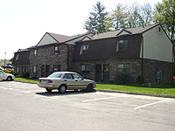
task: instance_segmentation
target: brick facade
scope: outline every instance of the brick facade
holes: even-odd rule
[[[22,76],[26,73],[29,73],[30,71],[30,65],[28,64],[17,64],[19,65],[15,65],[14,71],[16,75],[17,74]]]
[[[101,64],[101,82],[103,82],[103,74],[104,76],[103,69],[103,65],[105,64],[109,64],[109,81],[115,80],[114,79],[115,75],[117,72],[117,64],[129,64],[130,66],[130,84],[136,84],[136,79],[139,74],[142,74],[142,59],[108,59],[110,60],[84,61],[75,61],[74,64],[74,71],[78,72],[79,73],[86,78],[96,80],[95,75],[96,77],[96,70],[95,68],[97,64]],[[154,60],[144,59],[143,62],[143,74],[145,79],[145,83],[158,83],[158,79],[156,79],[156,72],[162,70],[162,73],[160,74],[161,78],[160,77],[160,82],[164,83],[167,82],[171,82],[172,78],[172,63],[160,61]],[[81,65],[83,65],[84,64],[90,65],[90,72],[88,73],[81,73]]]
[[[115,75],[117,72],[117,64],[130,64],[130,83],[135,83],[136,78],[140,73],[141,75],[141,59],[109,59],[107,60],[88,61],[75,61],[74,64],[74,71],[78,72],[79,73],[83,76],[90,79],[96,80],[96,65],[99,64],[101,65],[101,82],[103,82],[104,76],[104,71],[103,69],[105,64],[109,64],[109,78],[108,82],[114,80]],[[81,68],[80,68],[82,64],[89,65],[90,65],[90,72],[88,73],[81,73]]]
[[[69,61],[71,62],[68,62],[68,49],[67,45],[63,44],[61,44],[60,47],[60,52],[59,54],[55,54],[54,51],[55,46],[49,46],[31,49],[30,52],[30,73],[31,77],[37,77],[37,78],[42,76],[46,76],[52,72],[53,72],[53,69],[54,65],[60,65],[60,69],[63,71],[69,70],[68,69],[68,63],[70,63],[70,64],[72,63],[70,59]],[[35,74],[33,70],[34,66],[37,66],[37,71]],[[34,51],[37,50],[37,54],[38,55],[34,56]],[[47,70],[46,72],[46,68],[48,68]],[[43,71],[43,75],[41,74]],[[71,46],[70,47],[71,49]]]
[[[134,84],[136,83],[136,79],[139,74],[143,74],[145,78],[145,83],[170,82],[172,79],[172,69],[171,54],[167,52],[170,51],[172,47],[171,45],[172,43],[166,39],[168,37],[164,34],[165,38],[161,37],[163,41],[161,44],[165,46],[167,50],[163,51],[166,53],[166,57],[162,57],[163,61],[159,61],[160,58],[157,52],[163,47],[156,43],[160,43],[159,39],[149,39],[153,37],[149,34],[160,36],[160,32],[155,32],[160,25],[149,25],[149,26],[134,28],[103,33],[97,34],[95,35],[89,32],[85,34],[70,37],[46,32],[46,33],[35,47],[31,47],[24,51],[19,52],[15,53],[14,59],[15,71],[17,72],[17,68],[19,65],[19,74],[22,74],[22,68],[26,65],[31,77],[45,77],[54,71],[74,71],[79,73],[86,78],[92,79],[96,81],[105,82],[113,81],[117,72],[125,72],[130,74],[130,83]],[[20,54],[19,61],[18,59],[19,53]],[[156,30],[151,30],[154,28]]]
[[[157,72],[160,72],[160,82],[164,83],[169,82],[172,80],[172,63],[168,62],[153,60],[148,59],[144,59],[143,62],[143,74],[145,78],[145,82],[148,83],[158,83],[158,79],[156,77]]]
[[[144,59],[143,61],[143,67],[142,65],[142,59],[132,58],[134,59],[111,59],[103,60],[83,61],[73,61],[74,45],[70,45],[62,44],[60,46],[60,53],[58,54],[54,54],[54,47],[56,46],[45,46],[47,47],[34,48],[30,50],[30,68],[29,66],[30,72],[30,76],[38,78],[42,76],[47,76],[52,72],[53,72],[54,65],[60,65],[60,70],[63,71],[74,71],[79,73],[84,77],[89,79],[96,80],[96,65],[100,65],[101,66],[101,70],[100,77],[101,75],[100,81],[102,82],[106,82],[113,81],[117,72],[117,64],[129,64],[130,66],[130,83],[135,84],[136,82],[136,77],[140,74],[142,74],[142,70],[145,78],[145,83],[157,83],[159,79],[156,79],[156,74],[158,71],[162,71],[161,73],[161,77],[160,81],[163,82],[170,82],[171,80],[172,74],[172,70],[170,70],[172,67],[172,63],[154,60]],[[104,81],[105,74],[103,69],[105,64],[109,65],[109,76],[108,81]],[[81,65],[89,65],[91,70],[87,73],[82,73],[81,70]],[[33,70],[34,66],[37,66],[37,71],[35,74]],[[38,55],[34,56],[34,50],[36,50],[37,49],[37,54]],[[49,68],[48,72],[46,72],[46,68]],[[20,71],[22,70],[21,68]],[[41,73],[44,72],[43,74]]]

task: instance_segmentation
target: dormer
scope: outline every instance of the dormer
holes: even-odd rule
[[[116,36],[127,35],[129,35],[133,33],[125,29],[121,30]]]

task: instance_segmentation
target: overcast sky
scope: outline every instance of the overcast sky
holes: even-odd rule
[[[13,58],[14,53],[20,48],[21,49],[27,48],[31,46],[36,45],[45,33],[46,32],[50,32],[70,36],[85,33],[83,26],[84,21],[88,18],[89,14],[92,10],[92,6],[96,4],[100,0],[41,0],[0,0],[0,59],[5,59],[3,58],[9,59]],[[114,9],[117,4],[120,3],[129,5],[130,4],[136,2],[140,4],[146,3],[151,3],[151,5],[155,5],[158,2],[162,2],[162,0],[105,0],[101,0],[102,4],[108,9],[106,10],[110,11],[112,7]],[[5,54],[6,51],[6,56]]]

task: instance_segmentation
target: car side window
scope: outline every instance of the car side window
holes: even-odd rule
[[[63,78],[66,79],[73,79],[73,78],[72,74],[65,74]]]
[[[81,80],[82,80],[82,77],[77,74],[73,74],[74,79]]]

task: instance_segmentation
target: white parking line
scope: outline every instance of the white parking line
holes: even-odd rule
[[[133,109],[139,110],[138,109],[142,108],[153,105],[167,101],[165,100],[161,100],[163,101],[159,101],[152,103],[141,106],[139,106]]]
[[[116,97],[107,97],[105,98],[99,98],[93,99],[85,100],[82,102],[90,102],[103,100],[112,99]]]
[[[21,93],[25,93],[28,94],[32,92],[30,91],[23,91],[25,90],[22,91],[17,89],[11,88],[0,87],[2,89],[13,91]]]

